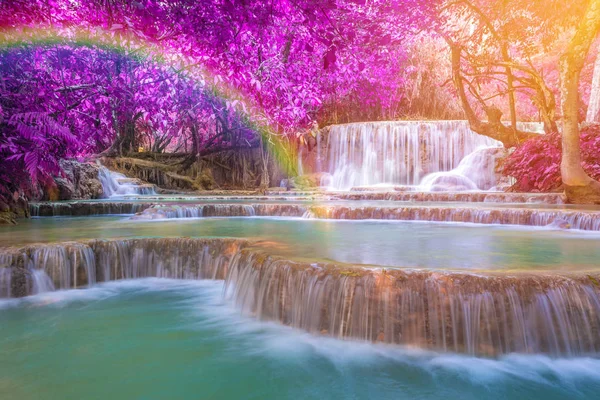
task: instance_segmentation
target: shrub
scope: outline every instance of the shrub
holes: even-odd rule
[[[562,147],[560,134],[555,133],[528,140],[515,150],[507,159],[504,164],[503,173],[516,179],[515,190],[528,192],[535,191],[546,192],[558,190],[562,186],[560,168]],[[600,179],[600,125],[596,124],[584,127],[581,132],[581,142],[582,166],[586,172],[596,179]]]

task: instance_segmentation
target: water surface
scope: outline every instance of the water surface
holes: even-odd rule
[[[9,245],[42,242],[58,242],[81,239],[151,237],[234,237],[262,241],[271,253],[298,258],[327,260],[358,264],[368,264],[392,267],[416,267],[477,270],[483,269],[524,270],[593,270],[600,267],[600,233],[525,227],[471,224],[394,221],[372,221],[312,220],[295,218],[244,217],[230,218],[208,218],[153,221],[133,221],[125,216],[104,216],[100,217],[59,217],[24,220],[18,226],[0,227],[0,244]]]
[[[600,390],[600,360],[588,358],[554,359],[543,356],[513,355],[494,360],[316,337],[284,327],[254,321],[240,316],[238,312],[222,300],[223,282],[209,281],[199,282],[148,279],[104,284],[91,289],[48,293],[18,300],[0,300],[0,396],[3,400],[140,399],[469,399],[477,400],[492,399],[596,399]]]

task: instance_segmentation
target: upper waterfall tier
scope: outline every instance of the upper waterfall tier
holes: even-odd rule
[[[331,180],[322,183],[334,189],[345,190],[359,186],[390,185],[420,185],[426,175],[442,172],[453,173],[435,177],[438,182],[427,182],[427,188],[434,190],[464,190],[489,189],[495,185],[494,177],[496,149],[501,148],[501,143],[490,138],[477,134],[470,130],[467,121],[398,121],[396,122],[372,122],[337,125],[331,127],[327,138],[325,171],[331,173]],[[522,130],[539,131],[539,124],[524,123],[519,125]]]

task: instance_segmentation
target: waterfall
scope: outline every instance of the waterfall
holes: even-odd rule
[[[484,276],[454,273],[440,273],[428,271],[370,270],[293,262],[243,250],[232,262],[226,284],[226,293],[244,312],[260,319],[276,321],[314,333],[325,334],[340,338],[350,338],[481,355],[497,355],[515,352],[528,353],[547,353],[555,355],[594,354],[600,350],[600,337],[596,333],[600,326],[600,294],[595,278],[585,277],[580,280],[554,276]]]
[[[8,298],[12,297],[11,285],[12,277],[12,268],[2,267],[0,264],[0,298]]]
[[[109,198],[111,197],[129,195],[150,195],[155,194],[154,186],[150,185],[146,185],[142,184],[136,179],[129,178],[122,174],[110,170],[102,166],[99,171],[99,179],[102,185],[104,196]]]
[[[73,202],[50,202],[30,203],[30,213],[32,217],[72,216],[110,215],[111,214],[134,214],[142,211],[147,208],[152,207],[153,203],[102,201],[77,201]]]
[[[592,211],[576,211],[521,208],[487,208],[411,206],[398,207],[361,207],[339,206],[309,206],[305,218],[349,220],[366,220],[370,219],[385,220],[441,222],[455,222],[485,224],[498,224],[561,228],[565,228],[594,231],[600,231],[600,213]]]
[[[294,217],[302,217],[308,209],[304,206],[295,204],[207,204],[205,205],[175,205],[165,206],[159,205],[148,208],[132,217],[132,219],[139,220],[152,220],[184,218],[217,217],[242,217],[265,216]]]
[[[59,244],[32,245],[19,249],[0,249],[0,291],[0,297],[16,297],[56,290],[88,287],[98,282],[149,277],[158,277],[182,279],[224,279],[227,272],[227,259],[247,243],[243,240],[222,240],[179,238],[168,239],[94,240],[83,242],[70,242]],[[15,279],[24,275],[27,279]]]
[[[351,192],[337,193],[332,198],[336,200],[353,200],[368,201],[379,200],[413,202],[466,202],[489,203],[509,203],[548,204],[564,204],[565,199],[561,193],[523,193],[501,192],[422,192],[400,191],[375,192],[365,191],[353,191]]]
[[[365,220],[370,219],[408,221],[454,222],[485,224],[500,224],[558,228],[566,228],[593,231],[600,231],[600,213],[593,211],[538,209],[525,208],[471,207],[410,205],[377,207],[373,206],[311,205],[287,204],[208,204],[206,205],[176,205],[166,206],[160,205],[152,206],[130,218],[136,220],[153,220],[210,217],[248,217],[257,216],[280,217],[300,217],[318,219],[353,220]],[[465,197],[452,196],[454,201],[464,201]],[[432,196],[431,200],[439,200],[439,197]],[[478,201],[483,201],[482,197],[477,197]],[[509,196],[508,200],[514,199]]]
[[[458,166],[450,171],[446,172],[435,172],[424,177],[420,184],[420,188],[425,191],[467,191],[488,190],[496,185],[495,176],[496,155],[499,149],[498,148],[482,147],[469,154],[461,160]]]
[[[480,188],[477,184],[493,182],[494,169],[487,168],[484,176],[478,176],[475,182],[469,177],[461,174],[468,167],[463,164],[461,170],[461,161],[476,151],[481,155],[501,147],[501,143],[470,131],[467,121],[399,121],[397,122],[379,122],[357,123],[332,126],[329,132],[327,148],[328,172],[331,176],[324,184],[333,189],[346,190],[355,187],[385,185],[419,185],[425,176],[433,173],[453,171],[454,181],[450,180],[451,185],[437,185],[436,189],[467,190],[491,188],[489,183]],[[532,123],[521,123],[518,128],[533,131],[540,132],[540,124]],[[473,164],[470,170],[475,170]]]
[[[480,355],[499,355],[513,352],[561,355],[597,355],[600,351],[600,289],[598,273],[565,276],[553,274],[474,274],[451,272],[388,269],[294,261],[271,255],[244,240],[177,238],[149,239],[95,240],[4,249],[0,258],[0,295],[24,296],[50,290],[68,289],[111,280],[156,277],[183,279],[212,279],[225,280],[224,296],[239,306],[243,312],[262,320],[274,321],[317,334]],[[26,274],[28,279],[17,279]]]
[[[55,290],[55,287],[51,279],[44,270],[38,269],[34,269],[31,274],[32,285],[31,294],[38,294]]]

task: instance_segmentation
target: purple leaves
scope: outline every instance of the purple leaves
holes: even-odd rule
[[[337,48],[333,47],[332,48],[328,50],[325,54],[323,59],[324,65],[324,69],[326,70],[335,65],[335,63],[337,59],[336,53],[336,49]]]

